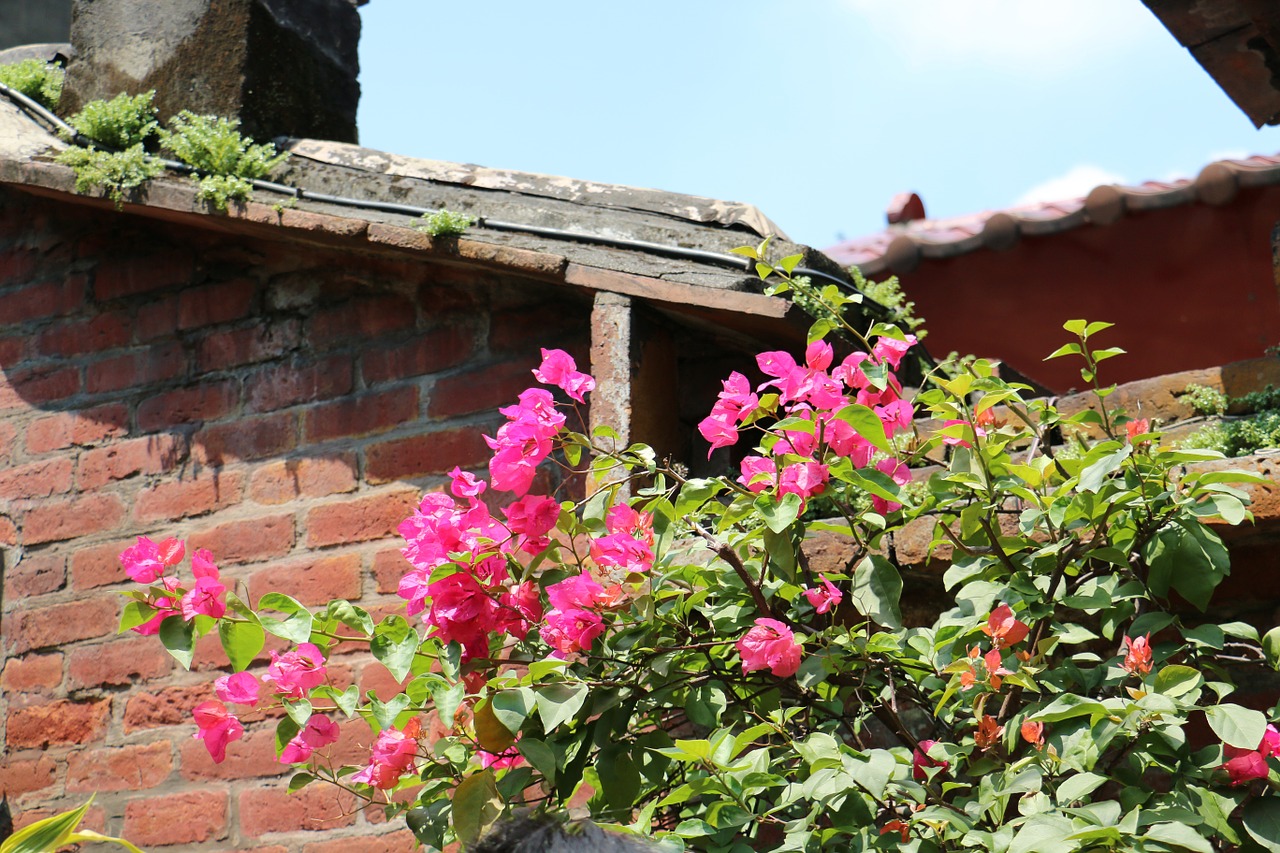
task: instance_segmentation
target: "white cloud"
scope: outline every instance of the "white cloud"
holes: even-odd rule
[[[1073,0],[1064,3],[1047,0],[842,0],[854,12],[909,63],[921,67],[981,67],[1043,77],[1075,69],[1099,56],[1124,57],[1138,41],[1173,40],[1156,18],[1138,0]]]
[[[1124,177],[1092,164],[1078,164],[1063,174],[1046,180],[1030,188],[1014,202],[1014,206],[1044,202],[1059,201],[1076,198],[1087,195],[1091,190],[1100,185],[1125,183]]]

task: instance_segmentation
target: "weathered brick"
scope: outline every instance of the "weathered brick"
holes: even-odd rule
[[[40,820],[52,817],[60,811],[53,808],[33,808],[23,810],[14,816],[14,827],[19,830]],[[104,808],[97,806],[89,808],[79,825],[78,829],[86,829],[105,834],[106,815]]]
[[[123,404],[112,403],[75,412],[65,412],[38,418],[28,425],[26,433],[26,447],[29,453],[41,454],[67,448],[73,445],[86,445],[109,438],[127,434],[128,410]]]
[[[126,316],[113,312],[97,315],[90,319],[59,323],[44,331],[38,336],[36,348],[40,354],[50,356],[70,356],[116,348],[126,345],[132,336]]]
[[[309,324],[308,339],[313,347],[322,348],[358,342],[361,337],[375,339],[393,331],[411,328],[416,324],[416,307],[410,299],[399,295],[384,294],[354,300],[317,312]]]
[[[13,458],[17,443],[18,430],[17,425],[10,421],[0,421],[0,462],[6,462]]]
[[[138,429],[147,432],[156,432],[173,425],[218,419],[230,413],[238,403],[239,387],[235,380],[224,380],[217,382],[190,386],[167,392],[147,399],[138,406],[137,415]]]
[[[197,516],[233,505],[240,501],[242,492],[242,475],[236,472],[215,471],[204,473],[194,479],[163,482],[147,488],[138,493],[134,503],[134,517],[139,523],[163,519],[168,520]]]
[[[61,684],[63,675],[63,656],[60,652],[41,655],[30,655],[20,658],[12,658],[7,661],[0,677],[0,683],[5,693],[46,691],[55,689]]]
[[[53,367],[43,366],[38,368],[16,369],[0,375],[0,409],[12,408],[43,404],[73,396],[81,390],[81,377],[79,367]]]
[[[125,518],[125,507],[116,495],[95,494],[41,505],[27,511],[22,523],[22,535],[24,543],[28,546],[41,543],[71,539],[113,529]]]
[[[374,485],[405,478],[433,474],[443,474],[458,466],[465,469],[478,467],[486,463],[492,452],[484,441],[482,429],[477,426],[439,430],[426,434],[388,441],[369,446],[365,451],[365,480]]]
[[[397,345],[368,350],[361,357],[361,372],[366,385],[430,374],[462,364],[475,352],[477,335],[474,329],[465,324],[437,327],[420,337]]]
[[[26,445],[28,452],[39,454],[69,447],[72,442],[72,433],[75,417],[74,413],[61,413],[36,419],[28,425],[26,433]]]
[[[243,738],[228,745],[224,762],[214,763],[203,741],[187,738],[180,747],[181,777],[192,781],[227,780],[273,777],[294,772],[291,766],[281,764],[277,759],[274,746],[274,726],[267,729],[247,733]]]
[[[4,576],[4,595],[7,600],[15,600],[44,594],[61,588],[65,581],[65,570],[64,557],[59,554],[28,554],[24,555],[16,565],[8,568]]]
[[[0,500],[30,499],[47,497],[68,492],[71,487],[72,464],[69,458],[54,458],[0,470]]]
[[[14,546],[18,545],[17,528],[12,519],[4,515],[0,515],[0,544]]]
[[[309,548],[373,540],[393,535],[400,523],[412,513],[418,502],[417,491],[401,490],[383,494],[315,507],[308,512],[306,519],[306,541]]]
[[[253,282],[245,279],[237,279],[199,287],[183,289],[179,295],[178,322],[179,328],[184,330],[231,322],[247,316],[251,310],[255,289]]]
[[[126,733],[162,726],[191,724],[193,710],[197,705],[214,697],[209,683],[191,686],[165,687],[154,693],[135,693],[128,698],[124,716],[124,729]]]
[[[320,497],[353,491],[357,486],[355,454],[344,453],[328,457],[302,458],[273,462],[258,469],[252,475],[249,491],[250,497],[259,504],[274,505],[285,503],[299,497]]]
[[[66,791],[80,793],[131,790],[144,790],[156,787],[167,779],[173,768],[172,746],[167,740],[155,743],[75,751],[68,756]]]
[[[38,253],[28,248],[11,248],[0,253],[0,284],[15,280],[28,279],[37,267]]]
[[[105,260],[95,269],[93,286],[94,294],[99,301],[106,301],[187,283],[194,273],[194,263],[192,255],[188,251],[176,250],[159,254],[141,256],[137,255]]]
[[[11,749],[44,748],[52,744],[88,743],[102,739],[110,718],[111,698],[104,698],[96,701],[78,702],[67,700],[60,700],[10,711],[6,729],[6,744]]]
[[[104,447],[89,450],[80,454],[77,467],[77,484],[81,490],[89,491],[97,489],[115,480],[119,480],[140,474],[156,474],[171,471],[187,458],[187,446],[184,438],[179,434],[160,433],[115,443]]]
[[[542,302],[535,305],[522,305],[495,311],[489,316],[488,348],[491,353],[509,353],[520,359],[538,358],[541,347],[561,346],[567,333],[574,331],[586,332],[588,314],[578,306],[560,302]]]
[[[218,466],[231,462],[280,455],[294,448],[297,443],[297,418],[295,413],[286,412],[255,418],[243,418],[201,429],[192,439],[193,454],[197,462],[207,465]]]
[[[133,389],[168,381],[184,375],[187,369],[187,358],[181,346],[174,342],[161,342],[145,350],[136,350],[104,358],[88,364],[85,369],[85,389],[87,393],[96,394]]]
[[[16,797],[52,786],[55,782],[57,763],[47,754],[32,760],[14,760],[10,759],[0,763],[0,789],[9,797]]]
[[[10,643],[10,649],[13,654],[22,654],[30,650],[46,648],[83,640],[106,636],[114,633],[118,625],[118,602],[107,598],[93,598],[88,600],[38,607],[30,607],[10,612],[5,617],[5,634]]]
[[[78,549],[71,555],[70,568],[72,587],[77,590],[87,590],[118,583],[131,582],[119,559],[119,554],[135,543],[136,539],[125,539]]]
[[[179,844],[196,844],[225,837],[227,829],[228,797],[226,790],[204,790],[162,795],[149,795],[126,803],[122,836],[141,847],[155,847]]]
[[[411,386],[404,386],[383,391],[368,393],[315,406],[306,412],[304,427],[305,440],[311,442],[383,432],[415,419],[418,415],[418,388]]]
[[[348,357],[333,357],[317,362],[294,362],[266,367],[246,379],[245,390],[246,410],[252,412],[268,412],[303,403],[330,399],[350,393],[353,387],[353,366]]]
[[[415,848],[416,841],[411,831],[407,828],[378,835],[368,835],[352,836],[305,844],[302,849],[302,853],[397,853]]]
[[[272,832],[287,832],[301,830],[317,831],[353,825],[356,816],[354,795],[332,786],[312,785],[290,796],[284,787],[265,787],[241,792],[239,802],[241,829],[246,836],[256,837]]]
[[[399,549],[380,551],[375,554],[373,564],[373,573],[376,583],[376,591],[380,594],[393,594],[398,591],[399,583],[404,574],[412,568]]]
[[[403,681],[396,681],[384,665],[375,661],[371,661],[361,666],[358,684],[362,694],[367,697],[368,692],[372,689],[380,700],[384,701],[404,691],[412,676],[408,674]]]
[[[293,547],[295,539],[293,515],[281,515],[244,521],[231,522],[191,535],[188,540],[189,548],[208,548],[219,565],[252,562],[280,557],[288,553]]]
[[[165,676],[172,670],[173,659],[153,637],[135,637],[76,648],[71,651],[68,668],[68,685],[70,689],[92,687],[129,685]]]
[[[261,569],[249,578],[250,599],[256,600],[266,592],[282,592],[309,606],[319,606],[335,599],[357,600],[361,597],[361,559],[356,553],[332,556],[315,556],[305,560]]]
[[[178,327],[178,297],[175,295],[152,300],[138,307],[135,328],[135,334],[140,343],[162,337],[173,337]]]
[[[454,417],[478,412],[493,411],[502,406],[514,405],[523,390],[536,385],[530,370],[539,363],[535,358],[526,362],[518,360],[502,362],[472,369],[438,379],[430,389],[427,402],[427,414],[433,418]]]
[[[14,335],[0,335],[0,364],[9,369],[24,361],[29,357],[30,349],[28,336],[21,334]]]
[[[296,320],[290,320],[228,331],[219,331],[208,335],[196,343],[196,366],[202,372],[211,372],[273,359],[297,348],[300,341],[300,323]]]
[[[83,303],[85,278],[73,275],[62,281],[44,281],[0,293],[0,326],[25,322],[31,320],[69,314]]]

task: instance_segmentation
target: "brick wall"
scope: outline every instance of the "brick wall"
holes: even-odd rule
[[[0,780],[21,825],[97,796],[86,825],[125,836],[146,849],[337,851],[410,849],[410,834],[373,811],[357,812],[351,797],[321,785],[288,797],[285,770],[272,759],[272,721],[253,724],[218,766],[192,736],[191,708],[212,696],[212,680],[226,663],[215,636],[201,641],[191,673],[182,671],[154,639],[115,634],[125,578],[116,556],[136,535],[177,536],[212,550],[224,573],[257,597],[267,590],[281,590],[310,605],[344,596],[379,616],[397,605],[393,592],[403,567],[393,528],[452,465],[479,466],[486,457],[480,434],[495,427],[495,410],[529,384],[540,346],[565,346],[584,359],[590,306],[563,289],[457,266],[435,266],[185,228],[0,192],[0,543],[3,548],[3,668],[0,672]],[[356,654],[336,655],[330,674],[385,696],[397,689],[381,666]],[[364,722],[346,724],[341,749],[355,761],[372,738]]]

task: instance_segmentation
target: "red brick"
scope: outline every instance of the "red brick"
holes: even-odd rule
[[[12,519],[6,516],[0,515],[0,544],[14,546],[18,545],[17,528]]]
[[[172,746],[167,740],[147,744],[76,751],[68,756],[66,791],[82,793],[129,790],[144,790],[157,787],[167,779],[173,768]]]
[[[118,313],[103,313],[90,319],[60,323],[51,327],[40,334],[37,341],[37,350],[40,354],[50,356],[70,356],[116,348],[126,345],[132,336],[126,317]]]
[[[22,534],[24,542],[28,546],[41,543],[71,539],[113,529],[124,519],[125,509],[118,496],[97,494],[43,505],[29,510],[23,519]]]
[[[7,282],[12,280],[28,278],[37,268],[38,253],[29,249],[23,249],[10,249],[0,252],[0,282]]]
[[[108,404],[76,412],[66,412],[39,418],[29,423],[26,434],[26,446],[29,453],[40,454],[66,448],[74,444],[85,445],[109,438],[127,434],[128,410],[123,404]]]
[[[484,441],[481,427],[471,427],[441,430],[421,435],[384,442],[368,447],[365,451],[365,479],[371,484],[380,484],[400,479],[430,474],[443,474],[458,466],[466,469],[484,466],[492,452]]]
[[[60,652],[42,655],[31,655],[21,658],[12,658],[5,664],[0,680],[0,685],[6,693],[23,692],[37,692],[55,689],[61,684],[63,673],[63,656]]]
[[[255,471],[250,481],[250,497],[259,504],[275,505],[288,502],[300,496],[320,497],[353,491],[357,484],[355,473],[356,463],[354,454],[340,454],[330,457],[304,458],[273,462]]]
[[[147,256],[132,255],[127,257],[106,260],[99,264],[94,275],[94,294],[99,301],[105,301],[187,283],[191,278],[194,271],[193,258],[189,252],[179,250]]]
[[[464,325],[451,325],[434,329],[423,336],[401,344],[367,351],[361,357],[361,370],[365,383],[369,385],[429,374],[460,365],[471,357],[476,348],[476,332]]]
[[[36,419],[28,425],[26,433],[26,446],[29,453],[44,453],[68,447],[72,444],[72,431],[76,416],[72,413],[61,413]]]
[[[40,607],[29,607],[12,611],[6,615],[5,634],[11,644],[10,651],[14,654],[22,654],[30,650],[58,646],[77,641],[106,636],[115,633],[118,626],[118,602],[106,597]]]
[[[306,518],[307,547],[317,547],[373,540],[392,535],[403,520],[412,514],[418,503],[417,491],[397,491],[316,507],[309,511]]]
[[[0,409],[43,404],[69,397],[79,393],[81,386],[80,370],[74,367],[58,368],[52,366],[11,371],[0,377]]]
[[[230,413],[236,405],[238,397],[238,384],[231,379],[218,382],[186,387],[164,393],[148,399],[138,406],[137,415],[138,428],[145,432],[156,432],[173,425],[218,419]]]
[[[313,347],[320,348],[359,342],[358,338],[376,338],[390,332],[414,327],[416,320],[416,307],[410,299],[397,295],[379,295],[351,301],[319,312],[311,320],[307,337]]]
[[[58,814],[59,810],[51,808],[23,809],[19,814],[14,815],[14,827],[19,830],[33,823]],[[102,807],[95,806],[88,809],[78,828],[91,830],[105,834],[106,814]]]
[[[558,346],[565,333],[577,330],[585,332],[587,328],[586,315],[580,307],[564,303],[545,302],[535,305],[524,305],[493,312],[489,319],[488,348],[492,353],[509,353],[521,360],[539,356],[541,347]]]
[[[290,765],[282,765],[277,758],[274,745],[274,726],[259,731],[247,733],[243,738],[228,745],[224,763],[214,763],[203,741],[187,738],[180,747],[181,777],[192,781],[225,780],[272,777],[294,772]]]
[[[29,339],[27,335],[17,335],[0,336],[0,364],[9,369],[21,362],[27,360],[29,353]]]
[[[246,410],[252,412],[268,412],[303,403],[329,399],[350,393],[353,387],[353,367],[348,357],[334,357],[319,362],[299,364],[289,363],[263,368],[246,380],[245,389]]]
[[[140,474],[156,474],[171,471],[187,458],[187,447],[182,435],[161,433],[129,440],[80,453],[77,469],[77,484],[81,490],[88,491],[97,489],[115,480],[120,480]]]
[[[136,637],[76,648],[70,652],[68,671],[68,689],[108,686],[125,686],[165,676],[172,670],[173,659],[154,637]]]
[[[53,554],[28,554],[23,556],[17,564],[6,571],[4,577],[4,597],[10,601],[52,592],[62,587],[65,581],[65,568],[63,555]]]
[[[252,562],[280,557],[292,550],[295,541],[294,520],[292,515],[282,515],[245,521],[231,522],[191,535],[188,540],[189,548],[208,548],[219,565]]]
[[[196,343],[196,366],[202,372],[211,372],[273,359],[297,348],[300,341],[300,322],[291,319],[286,321],[223,332],[216,332],[205,337]]]
[[[194,288],[185,288],[179,295],[178,326],[184,330],[231,322],[247,316],[251,310],[255,288],[253,282],[243,278]]]
[[[309,843],[303,846],[302,853],[398,853],[416,848],[416,840],[410,830],[402,829],[375,836],[367,835],[339,838],[326,841]],[[369,814],[378,810],[374,809]]]
[[[398,590],[400,580],[412,567],[398,549],[378,552],[374,557],[373,574],[376,581],[376,591],[380,594],[395,594]]]
[[[16,797],[28,793],[45,789],[53,785],[55,781],[57,764],[47,755],[42,755],[35,760],[10,760],[0,763],[0,789],[9,797]]]
[[[30,320],[68,314],[81,305],[84,299],[84,277],[71,275],[66,281],[45,281],[0,293],[0,326],[20,323]]]
[[[0,462],[6,462],[12,458],[17,442],[17,436],[18,432],[17,427],[14,423],[7,421],[0,421]]]
[[[255,459],[283,454],[297,445],[297,418],[295,413],[279,413],[274,415],[252,418],[240,418],[230,422],[207,427],[196,433],[192,440],[194,457],[198,463],[214,466],[219,466],[230,462]]]
[[[368,691],[373,690],[379,699],[384,701],[404,691],[407,684],[414,677],[408,674],[403,681],[399,682],[395,680],[385,666],[375,661],[371,661],[363,666],[360,671],[359,686],[363,696],[367,697]]]
[[[315,406],[306,412],[304,436],[310,442],[382,432],[418,418],[418,389],[412,386],[404,386],[384,391],[369,393]]]
[[[126,804],[122,837],[143,848],[180,844],[195,844],[225,837],[227,830],[228,796],[225,790],[202,790],[165,795],[148,795]]]
[[[162,337],[172,337],[178,328],[178,296],[170,297],[150,301],[138,308],[135,326],[135,333],[139,341],[147,341]]]
[[[215,670],[226,670],[230,664],[217,634],[214,632],[199,638],[196,642],[191,670],[197,672],[209,672]],[[269,662],[271,650],[281,653],[286,652],[291,643],[268,633],[265,639],[264,647],[254,659],[254,664]],[[268,710],[265,714],[278,716],[282,709],[277,708],[275,712]],[[223,674],[219,672],[210,678],[215,678]],[[333,681],[332,669],[329,680]],[[211,698],[206,694],[205,699]]]
[[[71,569],[72,587],[77,590],[87,590],[124,582],[132,582],[125,571],[119,559],[120,553],[135,543],[136,539],[128,539],[77,549],[71,558]]]
[[[265,568],[254,573],[249,580],[250,599],[255,601],[268,591],[282,592],[309,606],[319,606],[335,599],[356,600],[362,596],[361,559],[356,553],[335,556],[315,557],[302,561]]]
[[[171,380],[184,375],[187,368],[187,358],[181,346],[173,342],[163,342],[142,351],[133,351],[91,362],[85,369],[85,387],[87,392],[94,394],[134,389]]]
[[[530,371],[539,363],[537,359],[526,361],[510,361],[493,364],[438,379],[430,389],[427,410],[431,418],[451,417],[485,411],[493,411],[502,406],[514,405],[523,390],[537,385]]]
[[[290,795],[284,787],[261,788],[242,791],[239,800],[241,830],[246,836],[255,837],[272,832],[287,832],[301,830],[318,831],[353,825],[356,816],[354,795],[330,785],[314,784]]]
[[[124,730],[126,734],[155,727],[175,725],[191,725],[193,709],[200,703],[215,698],[212,685],[207,683],[191,686],[161,688],[157,693],[136,693],[130,696],[126,705],[124,717]]]
[[[242,477],[239,473],[215,471],[203,473],[195,479],[164,482],[147,488],[138,493],[134,503],[134,517],[136,521],[171,520],[196,516],[234,505],[240,501],[242,490]]]
[[[72,464],[69,458],[55,458],[0,470],[0,500],[30,499],[47,497],[68,492],[71,487]]]
[[[104,698],[96,701],[80,702],[61,700],[10,711],[6,731],[6,743],[11,749],[32,748],[44,748],[52,744],[87,743],[101,739],[105,732],[110,718],[111,698]]]

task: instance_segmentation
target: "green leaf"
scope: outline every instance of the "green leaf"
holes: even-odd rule
[[[1081,716],[1099,717],[1106,714],[1106,708],[1100,701],[1072,694],[1064,694],[1056,699],[1043,709],[1033,712],[1034,719],[1044,722],[1055,722]]]
[[[162,643],[169,652],[184,668],[189,670],[194,652],[194,623],[185,621],[181,615],[174,615],[165,618],[160,625],[159,636]]]
[[[1208,841],[1187,824],[1175,822],[1162,822],[1150,826],[1143,837],[1145,840],[1154,841],[1167,846],[1196,853],[1214,853],[1213,848]]]
[[[1261,712],[1228,703],[1205,708],[1205,715],[1211,729],[1225,744],[1248,750],[1256,749],[1262,741],[1266,730],[1267,718]]]
[[[795,522],[799,515],[802,502],[798,494],[788,493],[779,500],[772,495],[762,494],[754,501],[754,506],[763,518],[769,529],[776,533],[781,533],[787,529]]]
[[[218,621],[218,633],[224,650],[235,672],[244,671],[252,662],[254,658],[263,649],[265,642],[265,633],[262,627],[255,622],[245,622],[223,619]]]
[[[1121,468],[1124,462],[1133,453],[1133,445],[1125,444],[1089,464],[1081,470],[1079,477],[1079,490],[1086,492],[1096,493],[1109,476]],[[1091,452],[1087,458],[1093,459],[1095,453]],[[1106,444],[1114,444],[1113,441]]]
[[[283,701],[284,708],[287,714],[301,730],[306,725],[312,714],[312,706],[310,701],[304,698],[302,699],[287,699]]]
[[[453,726],[456,713],[465,695],[465,687],[461,682],[451,685],[441,682],[433,685],[431,689],[432,699],[439,718],[444,726],[449,727]]]
[[[1083,799],[1090,793],[1107,781],[1106,777],[1090,772],[1080,772],[1067,777],[1058,787],[1056,797],[1058,804],[1065,806],[1072,802]]]
[[[845,477],[850,483],[870,493],[893,503],[906,504],[906,499],[902,494],[899,486],[886,474],[873,468],[850,471]]]
[[[326,618],[334,620],[366,636],[374,632],[374,624],[370,615],[367,611],[344,600],[334,600],[329,603],[326,613]]]
[[[465,847],[470,847],[501,815],[504,803],[498,792],[493,771],[486,769],[467,777],[455,790],[452,803],[452,820],[456,834]]]
[[[300,772],[295,774],[289,781],[287,791],[291,794],[305,787],[313,781],[319,778],[307,772]]]
[[[118,631],[123,632],[149,621],[158,611],[150,605],[139,601],[129,601],[122,610]]]
[[[333,699],[338,708],[350,719],[354,715],[359,704],[359,687],[353,684],[341,693],[334,692]]]
[[[624,812],[629,811],[641,789],[641,777],[635,762],[626,747],[612,746],[601,750],[597,759],[597,770],[606,799],[612,808]]]
[[[1060,347],[1044,359],[1045,361],[1069,355],[1076,355],[1081,354],[1081,349],[1079,343],[1070,343]]]
[[[1230,573],[1230,560],[1226,549],[1217,535],[1209,527],[1194,521],[1172,524],[1160,530],[1144,548],[1143,556],[1150,567],[1148,584],[1157,595],[1166,595],[1172,588],[1201,611],[1206,610],[1214,589]]]
[[[1280,627],[1269,630],[1263,637],[1261,643],[1263,650],[1268,664],[1274,669],[1280,670]]]
[[[376,627],[370,646],[374,658],[384,665],[397,682],[403,681],[410,672],[420,641],[418,634],[405,618],[397,615],[389,615]]]
[[[515,733],[521,731],[526,719],[534,712],[537,704],[537,696],[530,687],[521,687],[499,691],[491,700],[494,715],[508,731]]]
[[[553,784],[559,769],[554,750],[544,742],[535,738],[523,737],[516,744],[517,749],[542,776]]]
[[[1155,690],[1163,695],[1175,698],[1198,690],[1203,682],[1202,677],[1198,671],[1191,667],[1180,665],[1170,665],[1162,668],[1155,679]]]
[[[96,844],[110,843],[118,845],[133,853],[144,853],[140,849],[130,842],[122,838],[107,836],[92,830],[84,829],[72,833],[64,839],[66,844],[78,846],[85,843]]]
[[[877,555],[868,555],[857,565],[853,576],[851,602],[862,615],[887,628],[897,630],[901,629],[900,601],[902,589],[902,579],[897,569],[886,559]]]
[[[885,433],[884,424],[872,409],[866,406],[858,404],[851,404],[841,409],[835,413],[835,417],[851,426],[857,434],[885,453],[892,454],[893,450]]]
[[[296,600],[281,593],[271,592],[262,596],[258,605],[259,616],[263,627],[267,632],[295,643],[305,643],[310,639],[313,623],[312,614]],[[274,611],[284,615],[283,619],[266,615],[264,611]]]
[[[548,685],[536,689],[537,697],[537,709],[543,725],[543,730],[549,737],[558,726],[569,720],[573,719],[581,708],[589,693],[589,687],[585,684],[572,684],[562,683]]]
[[[1259,845],[1274,853],[1280,853],[1280,799],[1273,795],[1251,800],[1243,809],[1243,824],[1246,831]]]
[[[93,800],[92,795],[89,800],[78,808],[37,821],[11,835],[0,847],[0,853],[45,853],[56,850],[66,845],[67,839],[75,830],[87,811]]]

